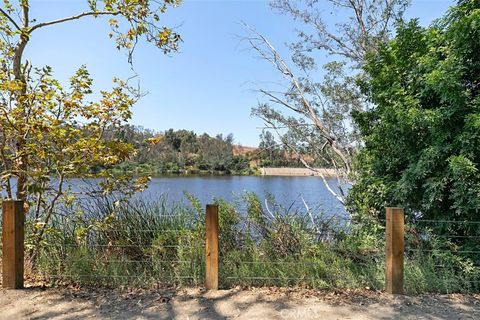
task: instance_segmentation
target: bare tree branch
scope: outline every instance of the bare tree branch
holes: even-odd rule
[[[342,159],[346,172],[350,173],[350,161],[345,153],[338,147],[336,142],[326,126],[319,117],[315,109],[307,98],[302,87],[292,71],[276,49],[268,40],[265,36],[261,35],[258,31],[244,23],[244,25],[250,33],[256,37],[247,38],[252,47],[263,57],[272,63],[278,71],[280,71],[284,78],[290,82],[298,95],[305,110],[301,110],[293,107],[272,95],[267,95],[275,100],[276,102],[286,106],[293,111],[306,115],[313,123],[317,128],[322,136],[327,140],[329,145],[336,154]],[[265,93],[266,89],[262,92]]]
[[[97,17],[98,16],[105,16],[107,15],[116,16],[122,13],[119,11],[93,11],[91,12],[86,12],[76,15],[59,19],[41,23],[35,25],[31,27],[30,32],[32,32],[37,29],[44,27],[61,23],[80,19],[84,17],[91,16]]]
[[[15,27],[17,30],[21,30],[20,26],[15,22],[15,21],[4,9],[0,8],[0,13],[6,17]]]

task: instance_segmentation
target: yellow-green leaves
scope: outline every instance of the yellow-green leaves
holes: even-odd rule
[[[147,139],[147,143],[151,145],[155,145],[159,143],[162,139],[162,138],[159,134],[158,136],[150,138]]]
[[[158,25],[162,15],[166,13],[169,7],[175,7],[179,5],[181,1],[175,0],[152,1],[146,0],[107,0],[103,2],[103,7],[95,6],[95,12],[102,12],[111,13],[112,17],[107,20],[112,30],[108,36],[115,40],[117,49],[126,49],[129,53],[130,58],[137,42],[142,38],[148,42],[153,43],[165,53],[169,53],[178,50],[178,44],[181,40],[180,36],[171,29],[167,27]]]
[[[0,14],[0,111],[0,188],[10,199],[15,197],[29,201],[36,223],[33,227],[33,236],[27,244],[29,248],[34,248],[41,244],[42,236],[50,232],[48,225],[51,218],[56,215],[58,204],[71,205],[77,199],[65,179],[72,177],[99,177],[103,179],[103,195],[118,191],[127,196],[145,187],[148,179],[135,181],[129,176],[112,176],[110,169],[134,154],[133,147],[113,134],[131,118],[131,108],[140,95],[124,81],[114,78],[112,89],[100,91],[100,98],[93,102],[91,97],[93,80],[85,66],[81,66],[70,79],[68,83],[62,83],[54,78],[52,67],[35,68],[23,55],[32,36],[41,38],[41,33],[36,33],[38,29],[47,29],[53,25],[61,25],[76,20],[101,19],[113,29],[109,35],[116,43],[118,48],[128,50],[130,61],[137,41],[143,40],[154,44],[166,53],[176,50],[180,37],[170,29],[158,24],[167,8],[179,5],[179,0],[84,0],[88,7],[87,11],[48,21],[37,21],[30,7],[43,5],[34,1],[24,0],[4,0]],[[84,232],[80,229],[78,236],[83,238]]]
[[[133,152],[133,147],[129,144],[119,141],[104,139],[105,130],[111,130],[126,123],[131,116],[130,108],[138,99],[132,94],[133,90],[123,81],[114,78],[114,87],[109,91],[102,91],[100,100],[96,102],[87,102],[88,97],[91,92],[92,80],[86,68],[82,65],[71,78],[69,88],[64,88],[52,75],[52,69],[48,67],[34,70],[26,85],[27,90],[21,97],[16,94],[23,85],[18,81],[9,79],[9,70],[5,71],[0,86],[0,94],[11,98],[10,103],[0,105],[0,148],[2,159],[2,178],[3,183],[15,176],[23,174],[29,177],[26,187],[34,194],[40,194],[44,192],[45,185],[38,184],[38,178],[43,175],[54,177],[69,177],[89,175],[93,168],[104,170],[127,159]],[[26,155],[27,162],[21,168],[18,160],[22,155]],[[67,199],[66,193],[61,195]],[[22,145],[17,144],[21,139]]]

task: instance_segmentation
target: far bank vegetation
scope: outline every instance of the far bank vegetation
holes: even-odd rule
[[[106,135],[106,139],[131,143],[134,147],[135,151],[128,160],[115,166],[115,170],[119,173],[127,173],[157,175],[171,174],[230,175],[245,175],[262,174],[261,168],[300,168],[304,167],[299,157],[274,139],[273,134],[268,131],[261,132],[259,147],[252,147],[235,144],[233,134],[225,135],[219,134],[212,137],[206,133],[198,134],[192,131],[171,129],[161,132],[157,132],[141,127],[126,125],[121,129]],[[310,164],[316,167],[325,167],[326,163],[318,163],[307,157]],[[304,150],[306,155],[309,150]],[[301,175],[305,175],[302,171]]]

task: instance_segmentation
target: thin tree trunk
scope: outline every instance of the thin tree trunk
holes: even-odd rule
[[[27,108],[25,99],[27,90],[27,81],[25,73],[22,70],[22,60],[24,51],[29,39],[28,29],[29,17],[28,0],[22,5],[23,19],[23,26],[18,44],[15,48],[15,51],[13,63],[13,69],[14,79],[19,82],[21,86],[16,95],[17,107],[22,110],[23,114],[25,114]],[[28,163],[28,156],[25,149],[26,147],[26,136],[29,132],[23,128],[16,143],[16,149],[18,157],[17,164],[17,177],[18,175],[16,197],[20,200],[26,200],[26,191]],[[25,116],[23,116],[25,122],[27,120]]]

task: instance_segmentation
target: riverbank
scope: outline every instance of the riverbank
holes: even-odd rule
[[[289,176],[293,177],[300,176],[320,176],[320,174],[328,178],[336,178],[338,175],[336,169],[326,168],[315,168],[314,170],[303,167],[251,167],[242,171],[229,171],[207,170],[201,170],[192,168],[181,170],[160,171],[156,171],[152,169],[138,168],[129,172],[117,170],[115,173],[120,174],[130,174],[139,176],[144,175],[148,175],[156,177],[171,177],[180,176],[184,177],[189,176],[203,176],[207,177],[212,176]]]
[[[279,168],[259,168],[260,175],[265,176],[319,176],[322,174],[326,177],[337,177],[337,173],[334,169],[322,168],[315,168],[315,171],[307,168],[297,168],[281,167]]]

